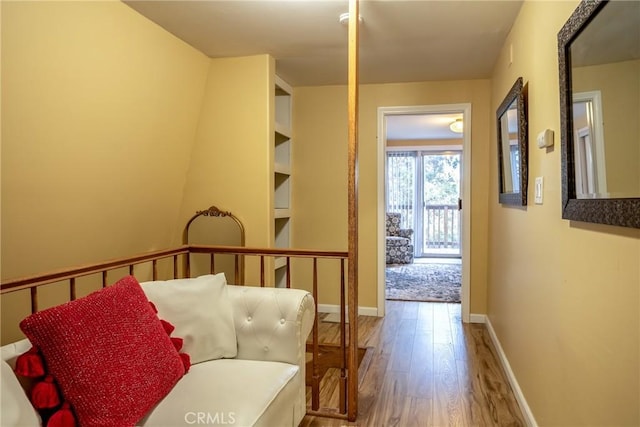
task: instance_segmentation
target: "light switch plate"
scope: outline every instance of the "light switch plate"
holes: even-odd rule
[[[535,203],[538,204],[543,204],[543,177],[536,177],[535,180]]]

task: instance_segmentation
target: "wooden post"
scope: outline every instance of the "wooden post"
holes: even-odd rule
[[[320,322],[318,309],[315,309],[315,317],[312,332],[312,383],[311,387],[312,391],[311,407],[313,411],[318,411],[320,407],[320,389],[319,360],[319,322]],[[315,301],[319,301],[318,295],[317,266],[317,258],[313,257],[313,277],[312,294]]]
[[[191,252],[187,252],[185,259],[185,278],[189,278],[191,277],[190,266],[190,258]]]
[[[32,314],[37,312],[38,310],[38,298],[37,287],[34,287],[30,288],[31,311]]]
[[[260,258],[260,285],[261,287],[265,287],[265,262],[264,255],[261,255]]]
[[[234,280],[235,284],[240,284],[240,259],[238,254],[236,254],[234,258],[234,269],[235,267],[234,274]]]
[[[69,281],[69,289],[70,293],[69,296],[69,300],[72,301],[76,300],[76,282],[75,278],[71,278]]]
[[[339,386],[339,409],[340,413],[346,413],[348,408],[347,395],[347,380],[348,376],[347,372],[348,358],[349,353],[347,349],[346,340],[347,333],[346,332],[345,304],[346,290],[345,288],[344,259],[340,259],[340,346],[342,358],[341,361],[340,379]]]
[[[178,277],[178,257],[179,256],[175,255],[173,257],[173,279],[177,279]]]
[[[348,298],[349,332],[348,379],[348,401],[347,416],[349,421],[355,421],[357,416],[358,396],[358,333],[357,326],[358,304],[358,236],[357,183],[358,167],[357,163],[358,155],[358,112],[359,92],[358,71],[359,43],[358,39],[359,29],[359,5],[358,0],[349,0],[348,51]]]
[[[290,258],[288,255],[286,258],[286,288],[291,288],[291,271]]]

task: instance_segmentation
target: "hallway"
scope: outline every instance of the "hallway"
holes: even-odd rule
[[[450,426],[521,426],[525,424],[516,400],[498,361],[486,327],[480,324],[462,324],[461,319],[460,304],[388,301],[386,318],[359,316],[359,346],[372,347],[373,355],[360,389],[358,422],[349,423],[339,420],[305,416],[301,426]],[[336,336],[338,324],[321,322],[320,333],[327,337]]]

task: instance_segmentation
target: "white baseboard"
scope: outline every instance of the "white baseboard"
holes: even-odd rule
[[[486,326],[494,346],[498,354],[500,362],[509,382],[528,426],[533,427],[537,427],[538,425],[521,389],[504,352],[491,323],[488,317],[484,315]]]
[[[486,315],[484,314],[477,314],[471,313],[469,316],[469,322],[472,323],[477,323],[482,324],[486,323]]]
[[[317,307],[319,313],[339,313],[340,305],[326,304],[318,304]],[[376,307],[367,307],[359,306],[358,309],[358,314],[368,316],[377,316],[378,311]]]

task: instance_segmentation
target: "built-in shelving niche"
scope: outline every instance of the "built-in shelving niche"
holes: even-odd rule
[[[274,247],[281,248],[290,248],[291,206],[291,135],[291,116],[292,88],[276,75],[275,100],[275,130],[274,175],[274,242]],[[279,258],[274,261],[275,287],[286,287],[286,258]]]
[[[290,246],[290,217],[275,218],[275,242],[274,246],[278,248],[286,248]],[[276,259],[274,264],[275,272],[275,281],[276,287],[286,287],[286,258],[282,257]]]

